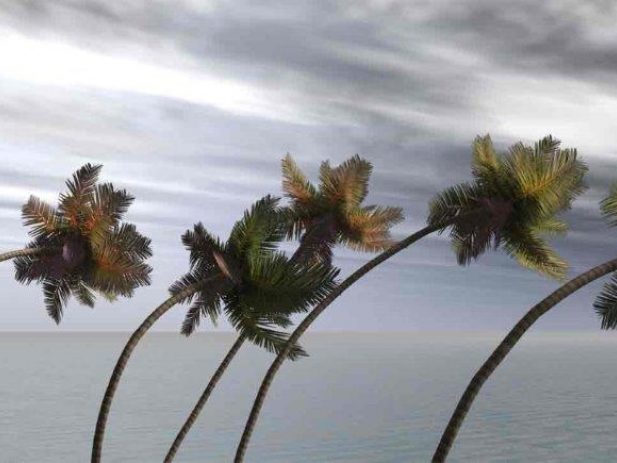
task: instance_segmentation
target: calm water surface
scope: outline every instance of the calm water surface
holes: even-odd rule
[[[247,463],[392,463],[429,461],[440,434],[466,383],[500,338],[495,334],[312,334],[303,342],[312,357],[284,367],[272,388],[246,459]],[[617,336],[613,333],[558,334],[536,334],[528,335],[483,389],[466,422],[449,462],[617,462]],[[0,333],[0,462],[76,463],[89,461],[91,439],[99,403],[114,362],[129,334],[40,334]],[[169,444],[212,372],[233,341],[232,334],[205,333],[186,339],[175,334],[150,334],[131,360],[113,407],[105,443],[104,462],[161,462]],[[176,462],[230,462],[259,382],[272,356],[251,347],[245,347],[231,366],[177,458]]]

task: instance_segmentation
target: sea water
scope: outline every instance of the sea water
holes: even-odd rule
[[[452,411],[472,375],[493,349],[504,333],[319,333],[307,335],[303,342],[311,357],[283,366],[272,387],[247,454],[246,463],[379,463],[428,462]],[[617,335],[613,333],[533,333],[525,337],[482,389],[464,424],[448,461],[456,462],[617,462]],[[89,461],[92,436],[99,405],[115,360],[127,339],[128,333],[0,333],[0,463],[77,463]],[[233,334],[203,332],[188,338],[170,333],[149,333],[132,357],[113,404],[104,445],[103,461],[111,463],[161,462],[170,443],[234,338]],[[248,344],[242,349],[223,378],[177,456],[176,462],[230,463],[257,388],[273,356]]]

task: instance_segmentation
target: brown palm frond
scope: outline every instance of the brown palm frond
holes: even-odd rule
[[[283,189],[287,197],[300,204],[306,204],[315,200],[317,193],[315,187],[311,184],[292,158],[288,153],[282,161]]]
[[[68,193],[61,193],[60,200],[59,210],[70,224],[72,226],[79,226],[88,205],[91,201],[94,187],[98,179],[102,165],[92,165],[88,162],[72,175],[72,179],[67,180],[66,185],[68,189]]]
[[[347,215],[347,229],[341,238],[346,245],[353,249],[368,252],[374,252],[385,249],[391,245],[390,228],[404,219],[402,208],[388,207],[368,206],[368,207],[357,209]]]
[[[57,210],[45,202],[34,196],[30,196],[28,200],[22,207],[22,218],[25,226],[33,227],[28,233],[34,237],[52,236],[62,231],[66,225],[63,217],[59,214]]]
[[[333,203],[342,202],[346,209],[350,209],[359,206],[366,197],[368,193],[368,184],[373,167],[371,163],[361,158],[357,154],[335,168],[330,168],[328,163],[322,164],[323,173],[320,178],[321,182],[321,192]]]

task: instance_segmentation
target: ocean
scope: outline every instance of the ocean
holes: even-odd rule
[[[246,463],[381,463],[428,462],[447,420],[469,379],[504,333],[412,333],[350,334],[320,333],[307,335],[303,343],[311,356],[283,367],[272,388],[247,455]],[[525,337],[481,391],[451,453],[450,462],[617,462],[617,333],[578,333],[533,333]],[[128,337],[128,333],[0,333],[0,463],[77,463],[89,461],[92,435],[100,401],[116,358]],[[160,462],[183,421],[234,338],[232,334],[203,332],[188,339],[172,333],[150,333],[133,355],[113,405],[103,455],[103,462],[132,463]],[[176,462],[231,463],[253,397],[272,356],[252,346],[245,346],[227,372],[176,458]]]

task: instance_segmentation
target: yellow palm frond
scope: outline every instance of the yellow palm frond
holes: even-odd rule
[[[299,168],[289,153],[282,159],[283,190],[287,196],[298,203],[305,204],[315,200],[316,194],[316,189],[308,180],[304,174]]]
[[[350,209],[359,206],[366,197],[368,193],[368,184],[372,170],[372,163],[360,158],[357,154],[335,168],[331,168],[327,162],[322,164],[320,171],[321,189],[322,193],[333,203],[342,201],[345,209]]]
[[[482,178],[486,178],[500,169],[500,159],[495,151],[492,141],[488,134],[482,137],[478,135],[474,140],[472,147],[472,170],[475,176]]]

